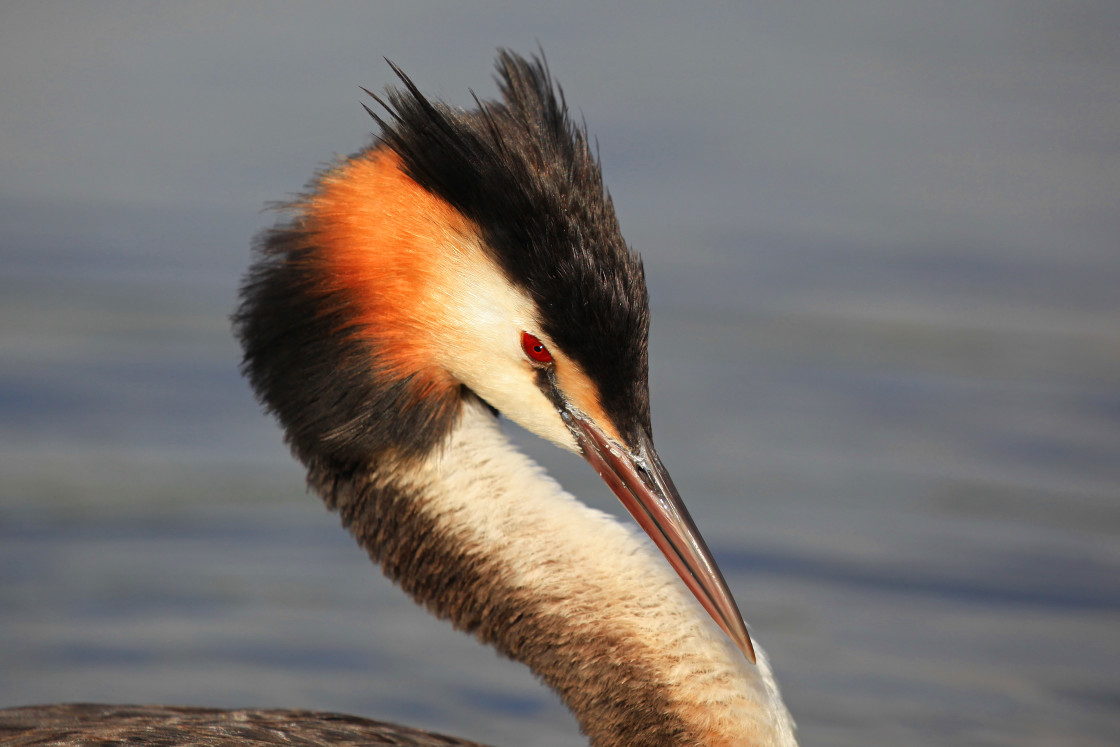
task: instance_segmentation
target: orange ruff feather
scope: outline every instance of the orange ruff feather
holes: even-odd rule
[[[443,262],[433,260],[433,252],[452,252],[465,242],[476,242],[478,233],[473,224],[443,200],[422,188],[402,170],[399,156],[386,149],[373,149],[357,156],[322,176],[319,190],[300,205],[319,253],[319,291],[351,307],[345,310],[352,333],[376,349],[382,373],[413,380],[417,399],[448,394],[455,384],[449,375],[433,364],[435,357],[434,312],[439,311],[416,302],[430,297],[427,288],[438,281]]]

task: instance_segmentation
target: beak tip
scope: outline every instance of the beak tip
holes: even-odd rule
[[[736,616],[729,618],[725,617],[721,619],[717,618],[717,622],[722,630],[751,664],[757,665],[757,655],[749,632],[736,608]]]
[[[757,658],[753,643],[748,633],[746,633],[741,644],[738,646],[748,661],[753,665],[757,665]]]

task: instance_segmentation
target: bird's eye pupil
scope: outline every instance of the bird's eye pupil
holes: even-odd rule
[[[551,363],[554,359],[545,345],[537,338],[527,332],[523,332],[521,341],[523,350],[530,359],[538,363]]]

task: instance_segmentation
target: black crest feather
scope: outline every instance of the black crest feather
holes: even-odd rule
[[[546,333],[577,361],[598,386],[606,409],[626,435],[649,426],[647,375],[648,300],[641,260],[625,243],[584,127],[572,123],[561,89],[554,85],[543,58],[526,59],[501,49],[496,66],[502,101],[479,101],[477,111],[463,111],[427,99],[400,69],[393,67],[405,88],[389,88],[384,103],[389,119],[374,115],[381,127],[380,141],[400,155],[407,173],[422,186],[447,201],[480,227],[486,246],[512,281],[526,289],[542,311]]]

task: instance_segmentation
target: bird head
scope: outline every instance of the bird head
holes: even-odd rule
[[[235,319],[245,352],[245,370],[261,399],[279,418],[296,453],[313,468],[340,471],[362,469],[384,457],[421,456],[439,447],[466,397],[476,397],[535,434],[585,457],[653,540],[709,613],[751,661],[755,658],[746,628],[722,577],[652,444],[647,377],[648,299],[641,260],[625,243],[584,129],[573,124],[544,63],[502,52],[497,63],[501,101],[479,101],[476,111],[463,111],[427,99],[397,67],[404,88],[389,88],[380,115],[368,109],[382,129],[374,146],[326,169],[293,205],[293,221],[263,235],[257,260],[242,289],[242,305]]]

